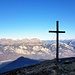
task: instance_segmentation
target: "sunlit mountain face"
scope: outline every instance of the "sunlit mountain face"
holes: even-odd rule
[[[18,57],[23,56],[28,58],[39,59],[51,59],[55,58],[56,50],[56,45],[55,41],[41,40],[40,40],[36,38],[32,39],[31,40],[29,39],[16,40],[8,39],[0,39],[0,59],[1,63],[3,60],[5,63],[5,59],[7,61],[11,61],[18,58]],[[75,56],[75,40],[62,40],[64,41],[60,41],[59,44],[59,57],[62,57],[60,58],[65,57],[71,57]]]

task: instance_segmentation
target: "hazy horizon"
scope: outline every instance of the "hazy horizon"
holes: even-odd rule
[[[41,39],[34,37],[36,38],[19,38],[21,39],[17,38],[18,39],[10,38],[0,38],[1,39],[5,39],[10,40],[8,39],[13,40],[21,40],[26,39],[30,40],[34,39],[43,40],[57,40],[55,39]],[[58,39],[61,40],[75,40],[75,39],[69,38],[71,39]]]

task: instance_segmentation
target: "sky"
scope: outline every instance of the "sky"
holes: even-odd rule
[[[52,40],[56,39],[56,34],[52,33],[47,32],[50,30],[56,30],[56,21],[59,21],[59,28],[60,30],[64,30],[66,33],[63,34],[62,32],[60,35],[60,39],[75,39],[75,0],[0,0],[0,38],[14,39],[18,39],[29,38],[29,39],[33,38],[37,38],[43,40]]]

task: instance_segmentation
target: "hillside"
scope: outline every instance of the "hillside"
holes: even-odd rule
[[[57,66],[55,61],[55,59],[54,60],[46,60],[47,61],[41,62],[41,63],[32,66],[29,66],[29,67],[23,67],[23,68],[16,69],[12,71],[0,75],[75,75],[75,58],[72,58],[72,57],[71,58],[63,58],[63,59],[60,59],[60,63]],[[64,62],[63,61],[64,61]],[[62,62],[63,62],[63,63]],[[62,63],[62,64],[61,64]]]
[[[0,73],[2,73],[15,69],[20,68],[26,66],[28,66],[39,63],[40,62],[42,61],[40,60],[35,60],[27,58],[21,57],[20,57],[14,61],[11,62],[1,68],[0,69]]]

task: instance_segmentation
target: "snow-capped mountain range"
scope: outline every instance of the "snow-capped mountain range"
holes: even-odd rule
[[[44,40],[40,40],[36,38],[32,39],[25,39],[19,40],[5,39],[0,39],[0,63],[6,62],[7,61],[11,61],[16,59],[20,57],[21,56],[22,56],[33,59],[51,59],[55,58],[56,54],[56,45],[55,41]],[[59,44],[59,56],[60,58],[65,57],[74,57],[75,55],[75,40],[62,40],[64,41],[60,41]]]

